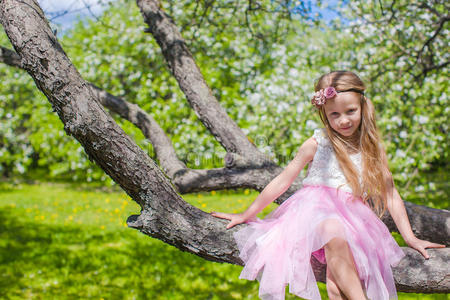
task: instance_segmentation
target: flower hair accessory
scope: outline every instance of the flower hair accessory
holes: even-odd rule
[[[337,90],[336,92],[335,88],[330,86],[331,87],[327,87],[316,92],[311,100],[311,103],[317,108],[318,108],[326,103],[326,100],[335,97],[337,94]]]
[[[337,91],[334,87],[330,86],[315,92],[315,93],[311,100],[311,103],[317,108],[319,108],[326,103],[327,99],[329,99],[335,97],[338,93],[349,92],[353,92],[358,93],[364,96],[364,91],[352,88],[350,89]]]

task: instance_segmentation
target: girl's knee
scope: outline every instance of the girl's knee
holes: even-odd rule
[[[336,238],[331,239],[328,243],[327,242],[324,246],[325,251],[341,250],[345,250],[346,247],[348,247],[348,244],[346,240],[345,239],[336,237]]]

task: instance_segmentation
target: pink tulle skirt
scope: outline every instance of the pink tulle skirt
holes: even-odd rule
[[[350,193],[325,186],[305,186],[290,197],[262,220],[258,218],[247,222],[247,226],[234,233],[241,258],[245,264],[239,278],[251,280],[257,279],[260,283],[259,293],[260,299],[285,299],[285,286],[289,284],[289,292],[305,299],[321,299],[316,280],[310,263],[311,255],[315,256],[321,263],[326,264],[323,246],[334,237],[344,238],[348,243],[354,258],[358,274],[367,296],[370,300],[396,299],[397,295],[391,268],[400,261],[404,254],[385,225],[368,206]]]

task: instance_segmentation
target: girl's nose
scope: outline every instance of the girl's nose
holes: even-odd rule
[[[340,121],[340,125],[341,127],[350,125],[350,123],[349,119],[346,118],[342,118]]]

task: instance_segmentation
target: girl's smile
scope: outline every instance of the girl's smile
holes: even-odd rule
[[[345,92],[341,93],[338,93],[333,99],[329,99],[324,106],[325,114],[327,118],[330,125],[335,131],[343,136],[350,137],[358,129],[361,122],[361,108],[360,99],[361,95],[357,93],[353,92]]]

